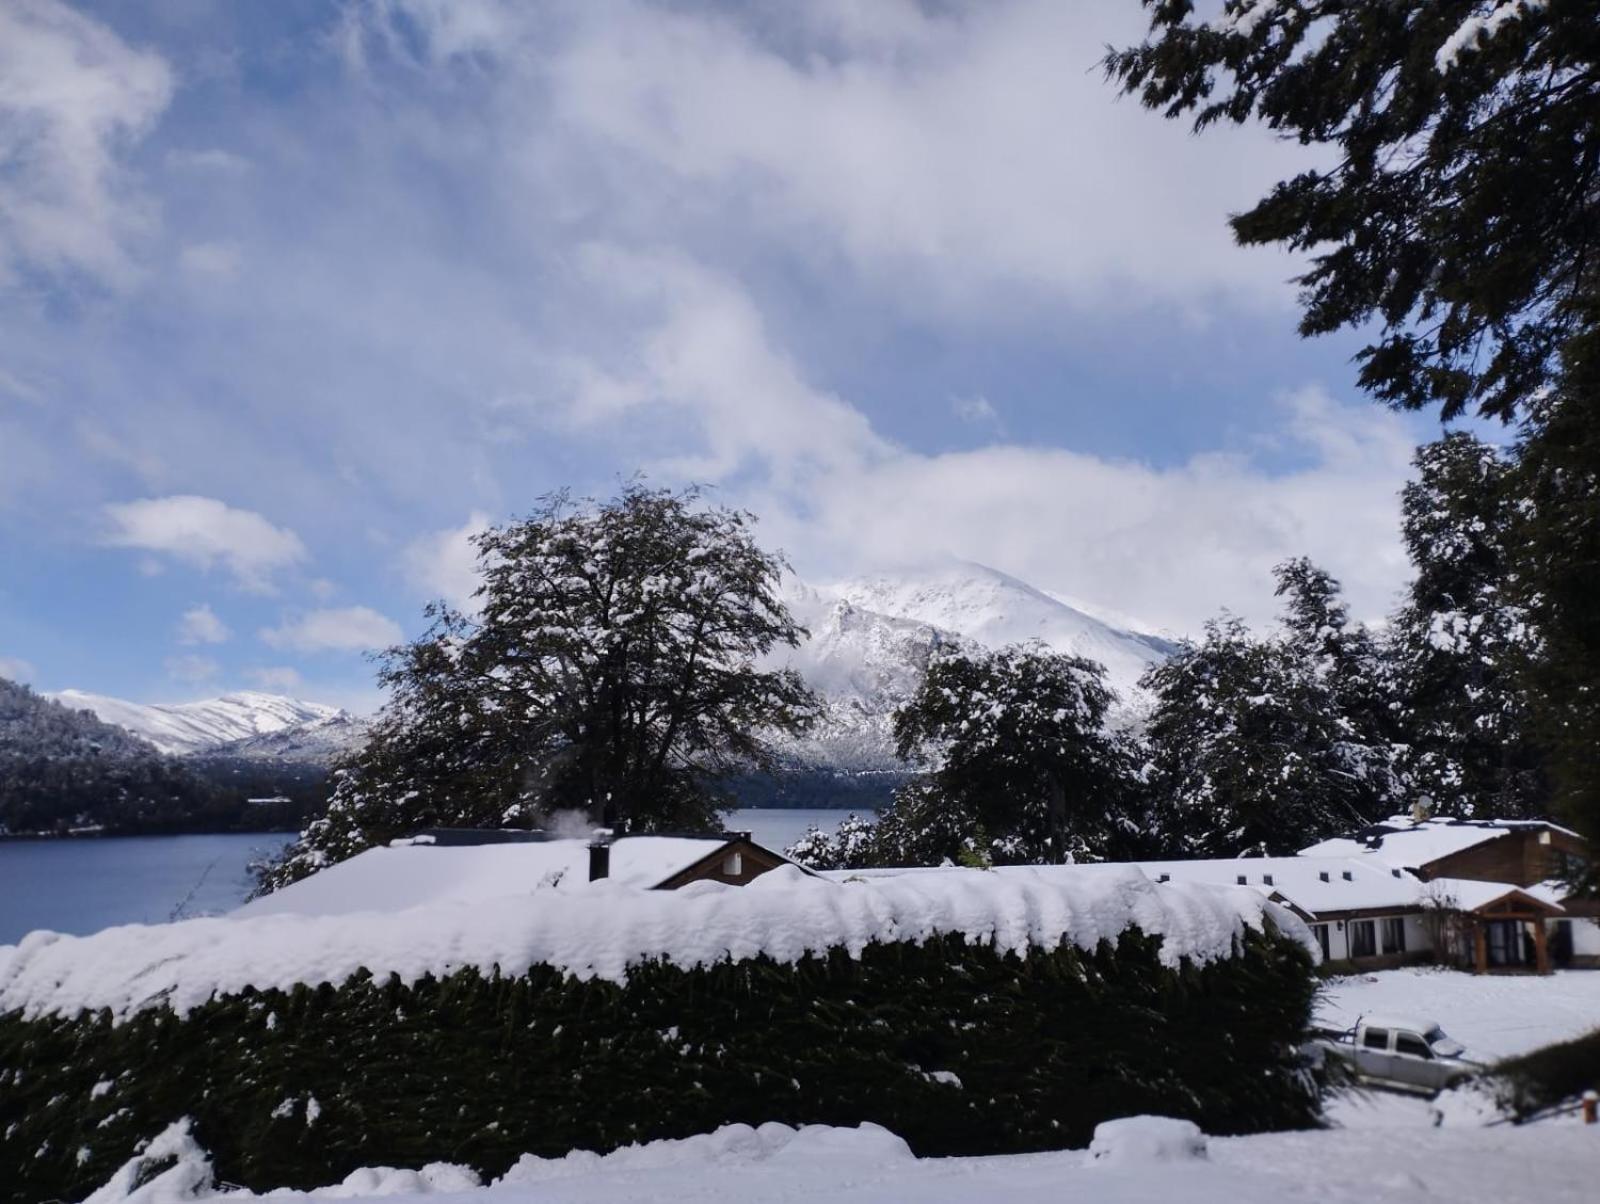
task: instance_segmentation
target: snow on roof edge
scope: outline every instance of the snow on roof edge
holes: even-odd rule
[[[873,941],[922,943],[936,935],[956,934],[1010,953],[1070,944],[1086,951],[1135,927],[1162,937],[1161,960],[1170,966],[1231,958],[1245,932],[1272,925],[1314,951],[1310,933],[1295,914],[1249,889],[1154,882],[1132,866],[1083,866],[1073,875],[992,874],[976,871],[839,884],[781,867],[743,888],[701,883],[669,893],[599,882],[582,891],[419,908],[397,913],[197,919],[168,924],[121,926],[83,938],[39,931],[0,951],[0,1015],[19,1011],[29,1018],[107,1009],[118,1022],[144,1009],[165,1005],[182,1015],[212,998],[244,991],[343,982],[362,969],[406,983],[471,967],[516,976],[544,963],[577,978],[624,982],[632,965],[659,959],[685,969],[763,956],[785,963],[840,947],[856,958]]]

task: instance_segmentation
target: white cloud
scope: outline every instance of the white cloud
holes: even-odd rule
[[[208,604],[201,604],[185,611],[179,621],[177,639],[181,645],[218,644],[226,642],[231,636],[230,630],[212,610]]]
[[[301,675],[296,669],[286,666],[257,667],[246,671],[246,677],[258,688],[268,691],[291,693],[298,691],[304,683]]]
[[[1270,567],[1289,556],[1307,554],[1341,578],[1357,614],[1371,619],[1386,613],[1408,571],[1398,534],[1398,491],[1406,476],[1413,441],[1404,422],[1369,405],[1345,406],[1309,392],[1294,402],[1302,410],[1314,401],[1324,432],[1337,426],[1362,455],[1347,458],[1310,445],[1311,463],[1291,471],[1271,472],[1246,456],[1205,454],[1171,467],[1111,460],[1060,449],[1002,446],[935,456],[902,454],[815,496],[813,509],[769,523],[801,560],[845,572],[954,555],[996,566],[1040,586],[1087,598],[1177,632],[1191,632],[1225,606],[1260,624],[1277,612]]]
[[[105,541],[110,545],[161,553],[205,570],[223,565],[245,589],[267,589],[271,575],[306,559],[306,549],[295,533],[275,526],[258,513],[231,507],[216,499],[190,495],[176,495],[108,505],[104,509],[112,528]]]
[[[198,684],[215,678],[220,673],[220,665],[213,659],[199,654],[184,654],[167,658],[164,663],[167,675],[177,681],[187,684]]]
[[[264,629],[258,634],[269,646],[307,652],[330,651],[366,651],[380,649],[400,642],[403,638],[402,629],[392,620],[369,607],[354,606],[310,611],[275,628]]]
[[[1001,297],[1010,311],[1041,292],[1079,305],[1177,303],[1200,315],[1217,291],[1286,309],[1291,260],[1277,252],[1238,250],[1223,219],[1308,162],[1307,151],[1225,123],[1200,138],[1129,101],[1118,103],[1097,64],[1107,44],[1136,41],[1144,31],[1138,7],[1029,0],[970,6],[926,6],[910,0],[880,0],[870,20],[844,17],[839,5],[703,11],[645,4],[578,6],[554,30],[547,13],[501,0],[412,0],[403,6],[428,33],[434,57],[496,67],[508,169],[547,187],[554,171],[572,179],[567,204],[593,207],[597,180],[626,194],[602,198],[608,218],[656,239],[671,224],[780,243],[810,261],[831,254],[917,309],[952,305],[968,313]],[[551,126],[525,118],[547,103],[554,112]]]
[[[29,662],[21,658],[0,655],[0,678],[5,678],[13,681],[26,682],[31,680],[35,673],[35,667]]]
[[[477,564],[477,550],[470,539],[491,525],[487,514],[474,511],[462,526],[426,534],[411,542],[403,552],[403,568],[409,582],[426,597],[442,599],[457,609],[469,613],[476,611],[476,599],[472,596],[481,582]]]
[[[653,319],[633,343],[636,352],[615,370],[592,369],[581,374],[572,412],[581,423],[614,429],[633,411],[668,406],[696,422],[694,447],[655,460],[664,471],[691,479],[724,478],[753,460],[786,484],[807,473],[851,467],[861,455],[885,448],[862,413],[837,397],[819,393],[806,383],[796,363],[772,344],[758,308],[734,282],[673,252],[641,253],[597,245],[586,248],[583,259],[592,280],[615,295],[637,302]]]
[[[979,424],[999,424],[999,414],[991,402],[985,396],[977,395],[966,397],[960,397],[952,399],[951,407],[954,414],[964,422]]]
[[[641,337],[636,378],[578,402],[593,417],[669,400],[690,420],[679,427],[698,433],[703,451],[681,455],[666,468],[690,464],[725,474],[755,456],[769,471],[729,487],[767,520],[764,537],[789,549],[803,572],[861,571],[955,555],[993,565],[1042,586],[1070,593],[1179,631],[1191,631],[1224,606],[1258,622],[1275,613],[1270,567],[1288,556],[1309,555],[1343,579],[1356,612],[1374,619],[1387,611],[1408,570],[1398,537],[1397,493],[1407,474],[1415,434],[1404,419],[1365,403],[1342,405],[1317,388],[1304,389],[1280,399],[1278,427],[1242,452],[1200,454],[1166,465],[1107,459],[1062,448],[1007,445],[936,455],[919,454],[881,438],[861,413],[831,393],[812,388],[792,361],[775,347],[749,300],[732,282],[670,260],[665,270],[640,274],[679,284]],[[1290,458],[1297,467],[1263,467]]]
[[[127,284],[136,272],[129,244],[152,226],[152,209],[130,181],[122,162],[124,151],[146,133],[166,107],[174,88],[170,70],[158,55],[130,47],[104,25],[55,0],[13,0],[0,6],[0,181],[0,283],[22,265],[87,273],[110,284]]]

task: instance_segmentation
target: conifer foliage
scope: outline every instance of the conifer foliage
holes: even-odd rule
[[[639,830],[707,828],[727,802],[717,783],[733,771],[770,765],[769,735],[804,728],[815,711],[814,697],[793,671],[763,667],[762,657],[804,636],[778,594],[784,561],[755,544],[746,513],[704,504],[697,492],[651,489],[633,483],[608,502],[575,502],[565,494],[552,495],[529,518],[476,536],[482,580],[474,616],[439,603],[429,609],[434,624],[419,640],[385,653],[379,678],[391,695],[364,748],[342,772],[329,809],[263,878],[268,890],[420,826],[523,826],[557,810],[579,810],[593,822]]]
[[[1156,698],[1145,733],[1150,759],[1148,782],[1159,838],[1166,854],[1180,856],[1286,855],[1319,839],[1360,826],[1389,812],[1398,794],[1391,747],[1381,723],[1380,660],[1369,632],[1350,625],[1335,580],[1305,560],[1294,560],[1278,567],[1279,593],[1289,598],[1284,631],[1259,638],[1237,617],[1225,616],[1207,623],[1204,637],[1147,672],[1141,683]]]
[[[1192,113],[1196,127],[1258,119],[1276,132],[1332,151],[1330,164],[1287,179],[1231,224],[1243,244],[1279,244],[1311,254],[1311,268],[1303,277],[1301,333],[1312,335],[1347,328],[1376,336],[1359,354],[1361,384],[1381,400],[1403,409],[1437,408],[1445,420],[1471,410],[1521,425],[1507,484],[1518,534],[1501,549],[1508,562],[1503,580],[1531,623],[1523,686],[1557,799],[1571,822],[1600,836],[1600,774],[1592,751],[1600,741],[1600,625],[1592,602],[1600,582],[1600,131],[1600,6],[1593,0],[1447,0],[1410,4],[1373,0],[1228,0],[1211,20],[1198,19],[1192,0],[1142,0],[1152,19],[1148,41],[1107,55],[1106,72],[1127,92],[1171,118]],[[1418,772],[1453,804],[1488,767],[1441,767],[1424,761]],[[1517,754],[1496,768],[1498,800],[1528,800],[1537,792]]]
[[[1139,796],[1130,741],[1106,722],[1114,699],[1100,664],[1033,644],[1002,649],[949,651],[933,659],[915,696],[894,716],[898,755],[924,772],[898,789],[875,825],[856,820],[831,838],[814,831],[788,851],[792,857],[816,868],[850,868],[867,865],[935,865],[945,861],[982,865],[1102,860],[1129,851],[1142,831],[1133,814]]]
[[[1302,278],[1303,334],[1377,324],[1379,337],[1359,354],[1361,384],[1384,401],[1407,408],[1439,407],[1447,419],[1473,406],[1489,416],[1518,417],[1556,380],[1573,339],[1595,339],[1595,241],[1600,222],[1600,14],[1593,0],[1432,0],[1424,4],[1383,0],[1228,0],[1214,20],[1200,21],[1190,0],[1142,0],[1151,15],[1152,39],[1109,56],[1105,67],[1124,90],[1170,117],[1193,113],[1196,127],[1258,119],[1276,132],[1333,150],[1335,162],[1279,183],[1256,206],[1231,220],[1239,241],[1313,251],[1312,267]]]
[[[1526,818],[1546,815],[1550,800],[1540,752],[1534,743],[1532,706],[1524,675],[1535,650],[1525,608],[1520,604],[1510,543],[1515,537],[1516,504],[1509,485],[1513,467],[1501,452],[1460,431],[1419,449],[1415,461],[1418,476],[1402,493],[1403,534],[1416,574],[1390,628],[1396,691],[1409,746],[1405,764],[1411,791],[1444,815]]]

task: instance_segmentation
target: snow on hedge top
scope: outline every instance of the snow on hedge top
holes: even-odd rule
[[[1227,958],[1246,929],[1261,929],[1266,918],[1309,945],[1310,937],[1297,919],[1253,890],[1155,883],[1135,867],[1106,865],[996,873],[960,870],[841,883],[808,876],[794,866],[779,867],[742,888],[701,881],[677,891],[647,891],[604,880],[577,888],[470,902],[448,902],[399,912],[206,918],[161,925],[129,925],[82,937],[35,931],[14,947],[0,947],[0,1012],[68,1015],[104,1007],[120,1018],[164,1003],[182,1015],[217,994],[342,982],[361,969],[407,982],[468,967],[515,976],[543,963],[584,979],[625,980],[629,966],[655,958],[686,968],[765,955],[783,963],[838,947],[856,957],[871,942],[921,942],[938,934],[957,934],[1011,953],[1069,943],[1088,950],[1134,926],[1163,938],[1160,957],[1165,964]]]
[[[585,840],[564,839],[538,842],[460,846],[402,845],[370,849],[280,890],[248,902],[231,914],[237,918],[276,914],[337,915],[366,911],[394,911],[443,903],[470,903],[552,889],[568,890],[589,884],[589,848]],[[615,882],[642,889],[653,888],[728,845],[723,838],[639,836],[616,839],[610,845],[608,877]]]
[[[1420,867],[1441,858],[1520,830],[1551,831],[1573,836],[1577,834],[1553,824],[1535,820],[1478,820],[1438,817],[1419,821],[1403,816],[1395,816],[1347,836],[1328,839],[1299,851],[1301,856],[1350,857],[1369,857],[1387,866],[1402,868]]]

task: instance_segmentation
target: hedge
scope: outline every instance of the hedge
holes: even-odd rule
[[[525,1151],[544,1156],[706,1132],[726,1123],[879,1123],[902,1135],[919,1155],[992,1154],[1084,1146],[1100,1120],[1146,1112],[1189,1118],[1216,1135],[1309,1125],[1319,1105],[1294,1066],[1315,988],[1304,948],[1278,933],[1249,933],[1234,957],[1202,966],[1163,967],[1157,939],[1133,929],[1089,954],[1068,945],[1019,957],[949,935],[918,944],[873,943],[856,959],[841,951],[782,965],[764,957],[687,970],[656,962],[635,967],[624,984],[577,980],[542,965],[517,978],[466,970],[408,985],[363,975],[340,985],[250,992],[213,1000],[182,1017],[157,1006],[114,1025],[108,1013],[26,1020],[17,1012],[0,1018],[0,1180],[26,1201],[82,1198],[172,1121],[189,1115],[222,1180],[258,1189],[334,1184],[356,1167],[452,1161],[498,1176]]]

